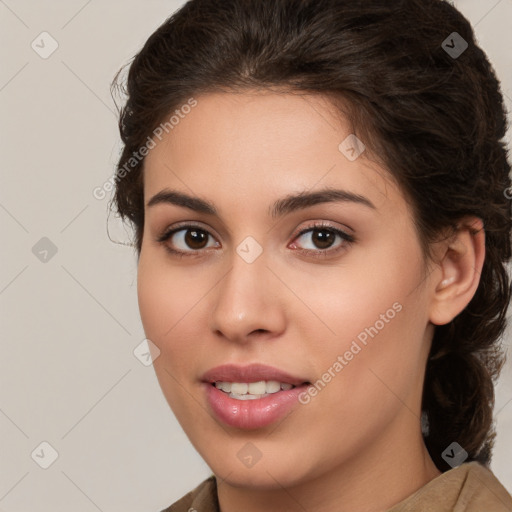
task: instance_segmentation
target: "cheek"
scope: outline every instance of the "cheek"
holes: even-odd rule
[[[189,341],[195,336],[190,332],[192,326],[187,320],[187,314],[197,301],[190,290],[181,282],[179,272],[174,272],[164,262],[149,251],[142,249],[139,261],[137,279],[137,291],[140,315],[146,337],[154,343],[159,349],[160,353],[153,363],[153,367],[163,393],[171,409],[176,412],[180,419],[183,415],[181,411],[183,405],[180,391],[183,385],[187,385],[194,371],[192,364],[194,360],[194,344]]]
[[[314,288],[308,298],[311,309],[318,312],[324,324],[329,327],[331,334],[322,344],[322,352],[316,354],[316,376],[328,384],[318,393],[333,405],[331,410],[343,416],[349,411],[372,415],[400,404],[393,392],[403,398],[421,385],[422,366],[424,365],[427,298],[422,286],[423,262],[419,249],[413,243],[406,250],[393,252],[391,243],[379,256],[359,254],[357,264],[348,264],[336,271],[330,270],[329,288]],[[308,337],[315,340],[315,331],[309,330]],[[307,332],[307,326],[303,325],[302,333]]]
[[[349,349],[352,340],[360,335],[361,341],[371,338],[371,333],[381,338],[398,330],[407,322],[418,323],[424,320],[415,313],[426,310],[424,301],[420,299],[423,270],[423,262],[419,248],[411,234],[411,241],[404,247],[390,240],[379,244],[377,248],[358,248],[343,259],[336,266],[282,267],[276,270],[285,282],[293,284],[293,291],[301,300],[297,301],[297,308],[304,310],[304,304],[313,314],[296,314],[290,321],[292,328],[294,323],[300,323],[301,338],[313,341],[321,336],[324,344],[333,349],[326,352],[329,357]]]
[[[344,424],[347,428],[346,432],[358,432],[373,435],[384,425],[390,422],[407,407],[413,411],[420,402],[425,361],[425,342],[423,338],[425,327],[421,314],[416,313],[416,308],[421,308],[422,298],[411,295],[407,300],[402,296],[399,301],[390,302],[398,296],[393,293],[374,303],[366,303],[368,309],[362,311],[346,331],[329,350],[328,360],[324,357],[322,380],[327,380],[331,377],[326,373],[330,370],[335,376],[318,395],[324,394],[318,403],[336,419],[331,425]],[[364,418],[365,427],[359,423]],[[342,325],[338,324],[341,332]]]
[[[206,311],[208,307],[207,294],[213,285],[211,275],[208,277],[206,272],[193,271],[193,267],[186,268],[170,265],[164,256],[153,251],[142,249],[139,261],[137,279],[137,290],[139,310],[145,334],[160,350],[160,357],[155,360],[154,367],[157,374],[161,374],[166,370],[182,379],[190,380],[195,374],[197,358],[197,353],[203,351],[207,339],[205,335],[206,321]]]
[[[138,267],[137,284],[137,292],[139,309],[142,323],[147,337],[160,347],[159,340],[172,325],[173,305],[175,294],[169,286],[165,275],[160,273],[156,264],[154,265],[147,264],[145,259],[141,256]]]
[[[137,275],[137,292],[140,315],[147,337],[158,344],[171,337],[174,331],[178,328],[180,321],[192,307],[198,294],[187,278],[183,271],[176,270],[167,264],[162,256],[156,254],[151,249],[145,250],[143,247],[139,261]]]
[[[188,297],[190,291],[180,283],[179,277],[156,258],[142,251],[139,261],[137,280],[137,292],[140,316],[146,337],[154,343],[160,351],[159,357],[154,360],[153,366],[158,379],[166,397],[172,408],[174,401],[173,394],[176,387],[172,375],[181,382],[185,376],[187,361],[191,360],[187,355],[187,349],[190,349],[190,343],[186,343],[187,337],[183,330],[188,324],[186,320],[188,311],[193,303],[193,299]]]

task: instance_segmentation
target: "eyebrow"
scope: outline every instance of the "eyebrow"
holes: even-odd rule
[[[349,202],[363,205],[369,208],[376,209],[373,203],[365,197],[358,194],[343,190],[337,189],[327,188],[319,191],[311,192],[304,192],[296,194],[291,194],[275,201],[271,208],[269,209],[269,213],[273,219],[281,217],[292,212],[301,210],[318,204],[338,202]],[[158,204],[171,204],[189,209],[200,213],[218,216],[218,212],[213,203],[203,199],[196,197],[174,190],[164,189],[153,196],[148,202],[146,206],[149,208]]]

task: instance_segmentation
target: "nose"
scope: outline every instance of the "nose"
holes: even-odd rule
[[[273,338],[284,331],[286,323],[285,304],[285,290],[282,284],[267,266],[269,262],[264,252],[254,262],[248,263],[235,252],[231,261],[232,265],[214,289],[211,299],[214,303],[211,315],[210,325],[213,332],[224,339],[237,343],[247,343],[254,339]]]

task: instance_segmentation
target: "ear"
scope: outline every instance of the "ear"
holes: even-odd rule
[[[485,234],[482,220],[476,217],[467,217],[459,222],[456,233],[448,240],[440,243],[440,256],[438,260],[439,270],[433,273],[434,281],[433,297],[431,303],[429,320],[436,325],[447,324],[463,311],[473,297],[478,287],[485,256]]]

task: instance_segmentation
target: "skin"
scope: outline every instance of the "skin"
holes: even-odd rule
[[[408,202],[387,171],[371,162],[364,154],[350,162],[337,147],[352,131],[347,122],[334,116],[325,97],[248,91],[236,94],[214,93],[197,96],[198,105],[153,148],[146,158],[144,171],[145,227],[138,268],[138,300],[145,334],[161,350],[154,366],[162,391],[189,439],[217,476],[221,511],[380,511],[390,508],[440,474],[428,454],[421,435],[420,408],[425,366],[435,325],[447,323],[467,305],[476,290],[484,255],[484,238],[479,219],[465,219],[456,235],[433,246],[435,263],[424,259]],[[200,379],[206,370],[225,363],[272,365],[311,382],[319,380],[365,328],[372,326],[397,302],[402,308],[307,405],[298,404],[284,420],[263,429],[247,431],[225,426],[212,415]],[[273,219],[268,213],[271,203],[290,194],[317,190],[326,187],[346,190],[367,198],[375,208],[352,202],[323,203]],[[218,209],[218,217],[171,204],[146,205],[162,189],[172,189],[210,201]],[[211,235],[204,244],[186,245],[183,230],[164,243],[156,240],[167,229],[181,222],[192,222]],[[319,245],[314,231],[294,236],[319,220],[356,237],[350,245],[337,236],[331,245]],[[264,252],[250,265],[236,253],[237,246],[248,236],[254,237]],[[261,459],[249,469],[236,455],[250,441],[261,454]],[[180,258],[166,251],[166,246],[196,254]],[[471,235],[470,228],[481,230]]]

